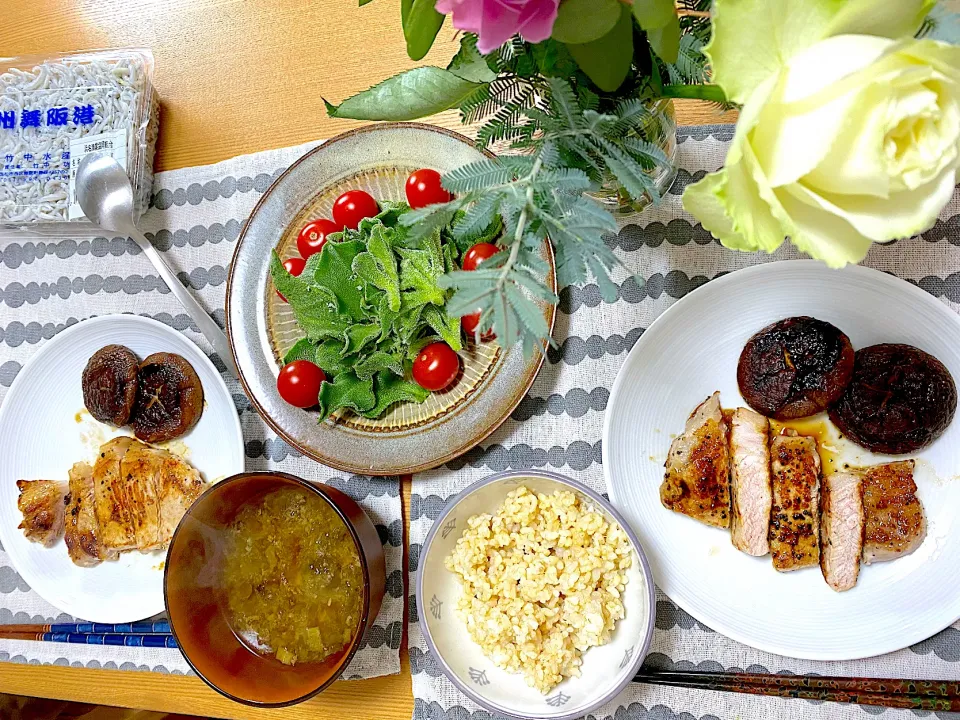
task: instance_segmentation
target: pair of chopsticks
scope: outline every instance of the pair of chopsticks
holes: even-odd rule
[[[960,711],[960,682],[954,681],[863,678],[715,672],[662,671],[643,666],[633,680],[637,682],[682,688],[744,693],[757,695],[931,711]]]
[[[171,633],[169,623],[165,621],[116,624],[81,623],[0,625],[0,639],[13,639],[76,644],[139,647],[177,648],[177,644]]]

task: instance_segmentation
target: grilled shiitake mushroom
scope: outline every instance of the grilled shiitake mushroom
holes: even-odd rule
[[[93,417],[101,422],[122,426],[128,423],[136,400],[137,388],[138,359],[130,349],[122,345],[112,344],[100,349],[90,358],[82,373],[82,388],[84,405]]]
[[[178,354],[161,352],[150,355],[139,365],[137,397],[132,420],[135,436],[143,442],[154,443],[172,440],[186,433],[198,420],[203,410],[203,390],[199,377],[188,361]]]
[[[740,391],[748,405],[763,415],[782,420],[804,417],[823,411],[843,394],[853,373],[854,351],[848,336],[831,324],[805,315],[778,321],[756,333],[746,344],[739,359],[737,378]]]
[[[849,439],[870,451],[888,454],[912,453],[930,444],[943,433],[952,420],[957,407],[957,389],[950,372],[937,358],[915,347],[902,344],[879,344],[857,350],[853,377],[843,396],[830,410],[830,418]]]

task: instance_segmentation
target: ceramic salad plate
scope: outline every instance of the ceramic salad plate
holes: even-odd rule
[[[410,123],[368,126],[333,138],[305,155],[280,176],[255,207],[239,239],[231,267],[227,291],[228,333],[245,391],[263,418],[280,436],[307,456],[339,470],[370,475],[394,475],[412,473],[438,466],[476,445],[506,420],[532,384],[544,356],[525,358],[518,345],[505,350],[494,342],[470,343],[459,353],[463,372],[451,388],[431,394],[424,403],[399,402],[378,419],[368,419],[344,409],[319,423],[317,412],[298,408],[284,402],[277,389],[277,378],[285,354],[303,335],[289,305],[278,297],[270,278],[269,265],[274,248],[283,260],[297,255],[297,233],[309,220],[331,217],[333,201],[347,190],[364,190],[379,201],[404,201],[404,185],[410,172],[424,167],[444,172],[488,157],[466,138],[443,128]],[[552,252],[545,243],[542,255],[552,268],[547,283],[555,286]],[[552,328],[555,307],[541,302],[546,323]]]
[[[200,377],[206,401],[199,421],[187,434],[169,443],[168,449],[186,459],[210,483],[244,471],[244,449],[239,421],[231,396],[215,366],[195,344],[175,330],[155,320],[133,315],[110,315],[85,320],[66,329],[44,344],[21,369],[0,407],[0,437],[5,438],[4,451],[0,456],[0,541],[19,575],[47,602],[73,617],[95,622],[120,623],[144,619],[163,611],[163,566],[166,552],[125,552],[118,559],[87,568],[73,564],[62,539],[50,548],[28,541],[17,527],[23,518],[17,506],[19,479],[65,480],[72,464],[82,461],[92,462],[100,445],[118,435],[132,435],[130,428],[119,429],[96,421],[85,411],[80,376],[90,356],[111,342],[126,345],[141,359],[155,352],[174,352],[186,358]]]
[[[663,508],[658,494],[671,437],[682,431],[690,411],[717,389],[725,408],[743,406],[736,379],[737,362],[745,341],[761,328],[788,316],[809,315],[831,323],[847,333],[855,349],[882,342],[912,344],[940,358],[955,378],[960,378],[960,320],[954,311],[915,285],[878,271],[854,265],[838,272],[814,261],[786,261],[747,268],[708,283],[672,306],[647,329],[626,359],[611,392],[603,436],[603,465],[611,501],[630,521],[646,551],[656,583],[676,603],[706,626],[748,645],[785,656],[821,660],[855,659],[890,652],[926,639],[960,618],[960,598],[951,579],[960,574],[960,532],[956,510],[960,505],[960,423],[955,419],[935,443],[910,456],[917,459],[915,478],[928,523],[926,539],[914,553],[894,561],[863,567],[857,587],[840,594],[829,589],[817,567],[779,574],[772,569],[770,557],[753,558],[733,548],[729,534]],[[890,461],[889,457],[875,456],[845,440],[834,439],[845,462],[857,466]]]

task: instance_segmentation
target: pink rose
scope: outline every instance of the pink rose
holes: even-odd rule
[[[560,0],[436,0],[436,10],[443,14],[453,14],[452,22],[457,29],[478,34],[477,47],[481,53],[488,54],[509,40],[513,35],[518,34],[526,41],[533,43],[540,42],[550,37],[556,17]]]

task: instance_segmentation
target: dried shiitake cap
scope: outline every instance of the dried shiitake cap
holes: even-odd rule
[[[830,411],[830,417],[844,435],[859,445],[874,452],[889,454],[912,453],[928,445],[941,435],[953,419],[957,406],[957,389],[949,370],[935,357],[913,346],[901,344],[877,344],[857,351],[853,377],[843,396]]]
[[[854,351],[848,337],[834,325],[808,316],[800,316],[783,319],[762,329],[747,341],[739,359],[737,377],[740,392],[750,407],[763,415],[781,420],[800,418],[819,413],[841,397],[853,374]]]
[[[178,354],[161,352],[150,355],[139,365],[137,399],[134,407],[132,423],[136,437],[144,442],[157,443],[174,439],[186,433],[199,420],[203,407],[203,390],[199,377],[189,362]]]
[[[122,427],[129,422],[137,393],[138,358],[129,348],[118,344],[111,344],[100,349],[90,358],[82,373],[82,389],[85,407],[96,420]]]

